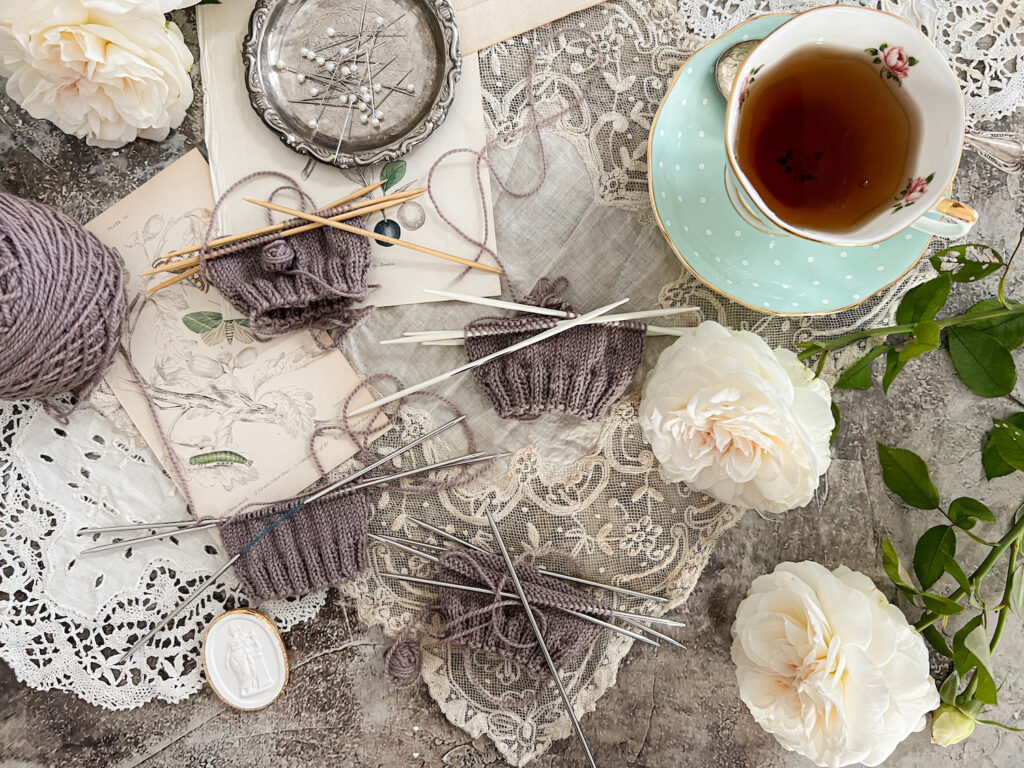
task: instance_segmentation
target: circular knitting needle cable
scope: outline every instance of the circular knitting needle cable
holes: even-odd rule
[[[489,510],[485,509],[485,513],[492,529],[497,544],[504,559],[512,581],[532,630],[546,663],[559,691],[576,734],[587,757],[591,768],[596,768],[596,764],[587,742],[580,723],[573,709],[571,700],[559,676],[556,668],[517,573],[512,559],[508,551],[495,520]]]

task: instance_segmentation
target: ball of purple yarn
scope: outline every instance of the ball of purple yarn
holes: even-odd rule
[[[422,650],[416,642],[408,638],[400,638],[384,651],[385,670],[390,680],[397,686],[401,688],[408,687],[415,684],[419,676],[422,664]]]
[[[119,345],[127,305],[122,286],[122,268],[116,255],[76,221],[47,206],[0,191],[0,400],[34,399],[48,401],[55,396],[70,392],[85,397],[99,381]]]

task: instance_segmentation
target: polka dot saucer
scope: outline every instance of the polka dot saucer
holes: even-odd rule
[[[755,18],[734,28],[694,54],[679,70],[656,115],[648,147],[649,185],[654,211],[663,232],[681,261],[711,288],[746,306],[771,314],[798,315],[833,312],[855,306],[900,278],[919,261],[931,237],[910,228],[879,244],[856,247],[827,245],[791,236],[772,236],[751,227],[734,210],[725,191],[724,175],[727,164],[724,139],[725,101],[715,84],[715,64],[721,53],[739,41],[764,37],[792,16],[782,14]]]

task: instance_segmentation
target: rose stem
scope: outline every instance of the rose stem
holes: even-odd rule
[[[971,575],[968,580],[973,584],[989,572],[1008,547],[1019,541],[1024,532],[1024,514],[992,549],[989,554]],[[943,616],[930,612],[925,612],[914,625],[915,629],[920,632],[940,620]],[[948,598],[956,602],[963,598],[966,594],[963,587],[958,587]],[[1024,508],[1024,504],[1017,508],[1018,513]]]
[[[820,352],[829,352],[859,340],[880,336],[898,333],[911,333],[917,324],[903,324],[879,328],[868,329],[824,342],[809,342],[811,346],[798,353],[798,359],[805,360]],[[966,322],[974,322],[1014,315],[1024,313],[1024,305],[1008,309],[996,310],[960,315],[935,322],[940,330]]]

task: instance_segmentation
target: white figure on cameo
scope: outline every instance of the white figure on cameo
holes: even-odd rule
[[[270,673],[265,662],[262,649],[256,636],[251,628],[236,623],[229,630],[230,638],[225,659],[228,667],[234,674],[239,684],[238,691],[241,697],[246,698],[255,696],[273,687]]]

